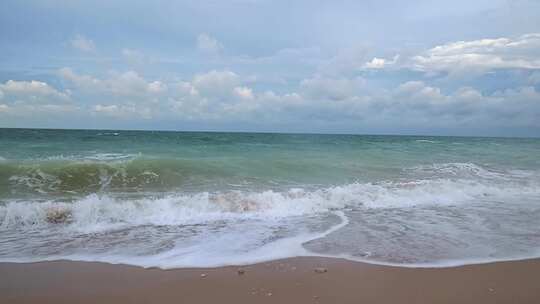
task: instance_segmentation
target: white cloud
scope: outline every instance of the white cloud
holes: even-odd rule
[[[145,94],[150,91],[151,85],[135,71],[129,71],[122,73],[113,73],[112,76],[104,83],[107,85],[107,89],[111,91],[113,94],[129,96],[135,96]]]
[[[70,43],[72,47],[81,51],[86,52],[92,52],[96,51],[96,47],[93,41],[92,40],[85,37],[83,35],[77,34],[74,38],[70,40]]]
[[[306,79],[301,82],[301,89],[304,94],[309,97],[315,99],[343,100],[351,96],[357,95],[365,83],[365,79],[358,77],[353,79],[343,78],[330,78],[318,75],[313,78]]]
[[[62,92],[57,90],[44,82],[34,80],[28,81],[19,81],[9,80],[3,84],[0,84],[0,90],[4,96],[13,99],[24,102],[46,102],[50,101],[57,102],[62,102],[69,101],[71,92],[67,91]]]
[[[483,98],[482,93],[475,89],[471,87],[460,87],[455,94],[456,98],[460,99],[461,100],[469,100],[474,102],[477,101],[481,101]]]
[[[56,117],[56,119],[67,113],[75,113],[79,108],[71,101],[71,92],[68,90],[60,91],[44,82],[34,80],[28,81],[21,81],[10,80],[0,85],[0,92],[3,92],[3,102],[0,106],[0,114],[4,117],[12,117],[17,121],[21,118],[38,119],[41,117]]]
[[[124,121],[135,121],[139,119],[162,121],[186,121],[201,123],[221,123],[280,124],[284,123],[317,125],[346,124],[358,126],[386,126],[390,123],[397,127],[445,127],[485,125],[512,126],[521,125],[540,126],[540,94],[532,87],[519,87],[512,90],[502,90],[488,94],[469,86],[462,86],[452,90],[443,90],[427,81],[406,81],[388,88],[372,86],[370,80],[360,77],[331,76],[319,74],[299,82],[299,86],[284,93],[277,93],[271,90],[258,92],[241,76],[230,70],[215,70],[195,75],[189,80],[149,80],[135,72],[109,73],[103,78],[78,74],[65,67],[58,72],[60,76],[75,86],[73,96],[87,96],[86,100],[80,107],[82,116],[90,114],[105,119],[118,119]],[[45,85],[9,84],[10,92],[20,87],[33,87],[24,91],[51,92]],[[47,113],[44,108],[39,109],[26,106],[24,110],[37,113]],[[2,110],[2,114],[14,113],[10,103],[5,103],[8,107]],[[52,111],[53,105],[49,104],[48,111]],[[88,95],[97,91],[99,95]],[[0,91],[7,93],[3,86]],[[9,100],[11,94],[4,97]],[[59,114],[61,109],[55,109]]]
[[[177,93],[183,96],[188,95],[195,96],[199,94],[199,93],[195,87],[193,86],[191,82],[180,81],[171,86],[175,92],[173,93]]]
[[[437,100],[442,98],[441,90],[439,88],[428,86],[422,81],[410,81],[400,84],[396,91],[401,94],[409,94],[414,97],[419,98],[424,98],[432,100]]]
[[[439,88],[430,86],[418,81],[411,81],[401,85],[385,99],[386,112],[401,118],[404,122],[421,125],[425,123],[452,128],[458,127],[462,124],[473,127],[484,126],[509,126],[528,125],[536,127],[540,127],[540,93],[531,87],[521,87],[516,89],[499,91],[489,94],[485,94],[471,87],[462,87],[448,94],[443,94]]]
[[[232,115],[238,115],[252,111],[259,106],[256,95],[253,90],[243,84],[240,76],[229,70],[219,71],[215,70],[195,75],[190,81],[177,81],[167,82],[147,80],[134,71],[130,71],[123,73],[110,73],[107,78],[100,79],[89,75],[80,75],[68,68],[63,68],[58,73],[62,78],[68,81],[84,92],[83,96],[90,94],[101,100],[107,100],[107,102],[92,105],[90,111],[95,115],[125,119],[148,119],[156,117],[171,117],[175,115],[188,119],[201,119],[218,121]]]
[[[103,105],[99,104],[94,106],[94,111],[99,112],[101,112],[111,114],[115,114],[118,110],[118,106],[116,105]]]
[[[148,107],[146,107],[134,104],[130,104],[118,105],[114,104],[108,105],[96,104],[92,109],[92,114],[97,115],[102,115],[114,118],[125,119],[135,119],[139,118],[146,119],[150,119],[153,117],[152,110]]]
[[[239,98],[250,100],[254,98],[253,92],[251,88],[245,87],[235,87],[234,90],[234,94],[235,92],[236,96],[241,97]]]
[[[318,69],[320,74],[324,74],[336,76],[347,74],[353,72],[363,69],[367,58],[367,48],[363,46],[350,47],[352,48],[341,49],[336,55],[325,61],[320,64]]]
[[[132,49],[127,48],[123,48],[125,49],[122,49],[121,53],[124,59],[129,63],[138,65],[143,64],[147,62],[148,62],[152,61],[140,51]]]
[[[102,81],[96,78],[86,75],[81,75],[76,73],[70,68],[64,67],[66,68],[61,68],[58,72],[61,78],[65,80],[70,81],[78,87],[86,89],[95,90],[101,89],[104,85]]]
[[[400,57],[401,56],[397,55],[390,60],[387,59],[374,57],[371,61],[365,63],[364,67],[367,69],[380,69],[396,64]]]
[[[149,83],[147,88],[148,92],[158,94],[163,92],[167,90],[167,86],[161,82],[159,81],[154,81]]]
[[[217,54],[218,53],[224,49],[224,47],[218,40],[211,36],[205,33],[202,33],[198,35],[197,40],[197,48],[201,51],[207,53],[213,54]]]
[[[240,78],[236,73],[227,70],[223,71],[214,70],[207,73],[199,74],[194,77],[192,83],[193,87],[200,93],[204,95],[215,96],[225,96],[232,93],[234,88],[240,84]]]
[[[540,34],[527,34],[514,39],[510,38],[486,39],[467,41],[461,41],[449,43],[435,47],[419,55],[412,58],[413,68],[423,71],[444,71],[467,70],[485,70],[509,68],[526,69],[540,69]]]
[[[260,99],[265,101],[269,104],[273,106],[276,105],[297,105],[302,104],[304,103],[304,99],[300,94],[296,93],[288,93],[281,95],[279,95],[272,91],[265,91],[260,97]]]
[[[58,73],[61,77],[78,87],[92,92],[93,93],[103,93],[121,96],[141,97],[142,98],[160,94],[167,91],[167,86],[160,81],[148,81],[142,77],[135,71],[128,71],[123,73],[111,72],[106,79],[100,79],[87,75],[76,74],[71,68],[63,68],[58,71]]]
[[[14,118],[17,126],[20,118],[28,118],[55,117],[55,119],[61,119],[65,114],[77,112],[80,108],[72,102],[70,90],[63,91],[59,91],[48,84],[44,82],[35,80],[27,81],[21,81],[9,80],[0,85],[0,91],[4,95],[2,104],[0,104],[0,114],[6,118]]]

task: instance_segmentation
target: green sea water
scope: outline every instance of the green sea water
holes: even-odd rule
[[[322,135],[243,133],[206,133],[131,131],[59,130],[33,130],[1,129],[0,134],[0,195],[5,198],[38,194],[55,196],[85,194],[97,192],[121,193],[165,191],[212,191],[234,189],[266,190],[296,187],[322,187],[357,182],[377,182],[411,177],[408,169],[426,165],[456,163],[481,165],[496,171],[540,169],[540,139],[390,136]]]
[[[177,267],[239,264],[297,255],[326,255],[403,265],[443,265],[518,258],[536,256],[540,251],[540,169],[540,139],[455,137],[345,135],[84,130],[0,129],[0,261],[30,261],[62,258],[125,263],[144,266]]]

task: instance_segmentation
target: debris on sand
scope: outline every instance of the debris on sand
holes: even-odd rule
[[[314,271],[316,273],[323,274],[321,273],[326,273],[328,270],[327,269],[322,267],[317,267],[319,268],[315,268]]]

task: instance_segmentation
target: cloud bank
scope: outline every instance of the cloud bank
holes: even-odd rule
[[[170,10],[145,10],[148,19],[134,18],[130,28],[125,26],[115,13],[118,3],[111,3],[100,17],[101,23],[91,27],[85,23],[97,20],[90,7],[106,5],[83,2],[66,7],[51,4],[44,14],[54,15],[56,11],[69,12],[56,20],[64,26],[44,25],[45,37],[30,34],[42,24],[29,19],[22,25],[29,36],[16,35],[18,29],[9,26],[14,17],[0,13],[0,41],[5,47],[0,52],[6,60],[0,64],[0,127],[45,127],[312,132],[527,136],[540,136],[540,26],[526,17],[540,12],[540,5],[526,1],[508,3],[504,1],[475,3],[472,7],[458,1],[452,5],[452,10],[438,10],[438,6],[413,1],[406,7],[397,2],[373,3],[348,1],[330,6],[322,2],[307,2],[227,1],[216,3],[159,2],[170,6]],[[31,1],[25,6],[8,1],[15,16],[40,3]],[[126,6],[125,16],[136,17],[142,13],[138,8]],[[366,8],[388,20],[385,24],[364,12]],[[271,20],[278,12],[282,13],[281,24]],[[218,12],[226,19],[217,19],[209,13]],[[200,22],[214,18],[216,26]],[[33,47],[43,50],[38,54],[27,51]],[[431,30],[429,24],[437,24],[437,30]],[[377,9],[384,4],[388,11]],[[488,27],[483,20],[492,20]]]

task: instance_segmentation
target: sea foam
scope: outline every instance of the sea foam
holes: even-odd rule
[[[4,238],[12,240],[0,246],[0,260],[17,262],[65,259],[129,264],[147,267],[204,267],[252,263],[295,256],[331,256],[375,263],[413,267],[448,266],[535,256],[534,232],[527,228],[537,212],[534,202],[540,198],[540,187],[537,173],[521,170],[504,171],[469,163],[446,163],[412,167],[404,170],[406,174],[400,179],[366,183],[357,182],[343,185],[317,188],[291,188],[282,190],[191,192],[176,191],[158,195],[125,196],[103,191],[73,199],[7,199],[0,203],[0,230]],[[512,242],[516,234],[525,236],[515,247],[504,245],[504,250],[490,246]],[[43,173],[37,180],[53,183]],[[484,238],[467,238],[462,235],[478,235]],[[533,205],[519,205],[529,200]],[[367,243],[375,237],[379,241]],[[502,213],[506,222],[500,222]]]
[[[208,192],[189,194],[178,193],[161,196],[132,199],[117,198],[107,194],[92,194],[72,202],[16,200],[0,205],[0,224],[4,227],[12,226],[45,225],[49,224],[50,213],[56,210],[63,210],[70,215],[65,224],[83,230],[87,227],[106,226],[110,224],[115,227],[119,225],[135,226],[140,225],[182,225],[204,223],[211,221],[244,218],[276,218],[328,212],[345,208],[352,208],[360,206],[367,208],[404,208],[427,204],[436,205],[457,205],[476,200],[495,200],[514,195],[535,195],[540,193],[540,189],[537,184],[527,185],[516,183],[483,182],[460,179],[437,179],[396,182],[366,183],[357,183],[314,190],[306,190],[298,188],[280,192],[271,190],[259,192],[229,191],[212,193]]]

